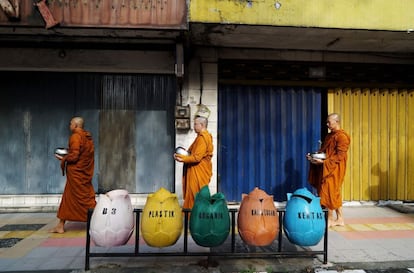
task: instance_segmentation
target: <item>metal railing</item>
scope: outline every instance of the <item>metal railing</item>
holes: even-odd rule
[[[201,251],[194,252],[188,251],[189,219],[190,209],[183,209],[184,215],[184,225],[183,250],[179,252],[140,252],[139,242],[140,234],[140,219],[143,209],[134,209],[133,212],[135,215],[135,243],[134,252],[91,252],[90,222],[93,211],[93,209],[88,210],[88,215],[86,237],[85,266],[85,270],[89,270],[90,266],[90,258],[95,257],[147,257],[162,256],[166,257],[175,256],[205,256],[209,259],[212,257],[244,258],[253,257],[257,258],[280,257],[312,257],[318,255],[323,255],[323,263],[326,264],[328,255],[328,235],[327,210],[323,209],[325,216],[325,231],[323,239],[323,250],[308,250],[286,251],[282,250],[284,238],[283,235],[283,217],[285,212],[285,208],[278,208],[279,218],[279,227],[277,251],[249,252],[240,252],[236,251],[236,213],[238,209],[230,208],[229,212],[231,216],[230,247],[230,251],[200,252]]]

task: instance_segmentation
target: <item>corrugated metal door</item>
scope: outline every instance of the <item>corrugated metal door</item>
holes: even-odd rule
[[[258,187],[273,195],[275,200],[280,201],[286,200],[286,193],[291,192],[301,187],[309,187],[307,182],[308,164],[305,158],[306,153],[317,149],[321,134],[321,90],[317,89],[271,87],[267,86],[248,86],[220,85],[219,90],[219,117],[218,128],[219,132],[218,171],[218,189],[225,194],[227,201],[241,201],[241,193],[248,193]]]
[[[414,186],[412,182],[414,178],[414,156],[412,152],[414,148],[414,124],[411,119],[414,115],[414,90],[398,89],[371,89],[350,88],[344,89],[328,90],[328,112],[339,112],[342,116],[342,127],[351,134],[351,145],[349,153],[349,162],[343,188],[343,200],[414,200]]]
[[[176,81],[174,75],[104,75],[102,81],[102,95],[101,100],[102,104],[99,119],[99,140],[101,149],[99,156],[100,166],[99,189],[104,192],[121,186],[134,193],[147,193],[156,192],[161,186],[174,192],[174,162],[171,158],[174,145],[175,132],[173,111],[175,102]]]
[[[2,83],[0,97],[0,122],[2,126],[0,133],[0,194],[37,194],[62,193],[66,180],[61,174],[59,164],[53,155],[54,148],[67,146],[69,134],[69,121],[73,115],[82,115],[85,119],[85,127],[93,134],[95,145],[95,171],[93,181],[95,190],[103,192],[116,188],[124,188],[133,193],[148,193],[163,187],[174,191],[174,161],[170,158],[174,147],[175,132],[173,112],[175,103],[176,80],[175,75],[139,74],[128,75],[83,73],[21,72],[1,72],[0,79]]]

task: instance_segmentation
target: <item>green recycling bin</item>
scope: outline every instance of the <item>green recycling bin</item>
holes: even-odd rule
[[[194,241],[199,245],[205,247],[213,247],[221,245],[228,237],[230,230],[230,218],[226,200],[224,194],[219,192],[211,196],[208,186],[204,186],[196,196],[194,205],[191,211],[190,220],[190,233]]]

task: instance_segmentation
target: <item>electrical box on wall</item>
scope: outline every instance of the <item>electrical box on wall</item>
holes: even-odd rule
[[[186,106],[176,106],[175,109],[175,121],[176,129],[179,130],[189,130],[190,128],[190,106],[188,105]]]

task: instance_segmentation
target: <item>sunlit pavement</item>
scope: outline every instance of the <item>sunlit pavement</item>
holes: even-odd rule
[[[392,272],[390,273],[414,272],[414,214],[411,206],[366,205],[352,204],[343,208],[346,222],[345,226],[329,228],[328,237],[328,263],[324,265],[320,256],[305,258],[287,258],[281,257],[273,258],[228,258],[222,257],[214,259],[214,263],[205,263],[205,257],[94,257],[90,258],[90,272],[123,272],[184,272],[188,273],[197,272],[243,272],[247,273],[260,272],[314,272],[325,273],[330,272],[357,273]],[[47,231],[55,225],[57,220],[55,213],[0,213],[0,272],[45,272],[49,273],[84,272],[85,264],[85,253],[86,223],[69,222],[66,227],[67,232],[63,234],[52,234]],[[243,242],[238,237],[236,247],[244,248]],[[127,245],[122,248],[133,249],[133,239]],[[140,241],[142,250],[152,250]],[[193,248],[200,247],[192,242],[188,247]],[[177,242],[176,248],[182,248],[181,243]],[[310,249],[322,247],[320,243]],[[296,246],[287,244],[286,246],[300,249]],[[99,247],[93,246],[91,250],[95,250]]]

